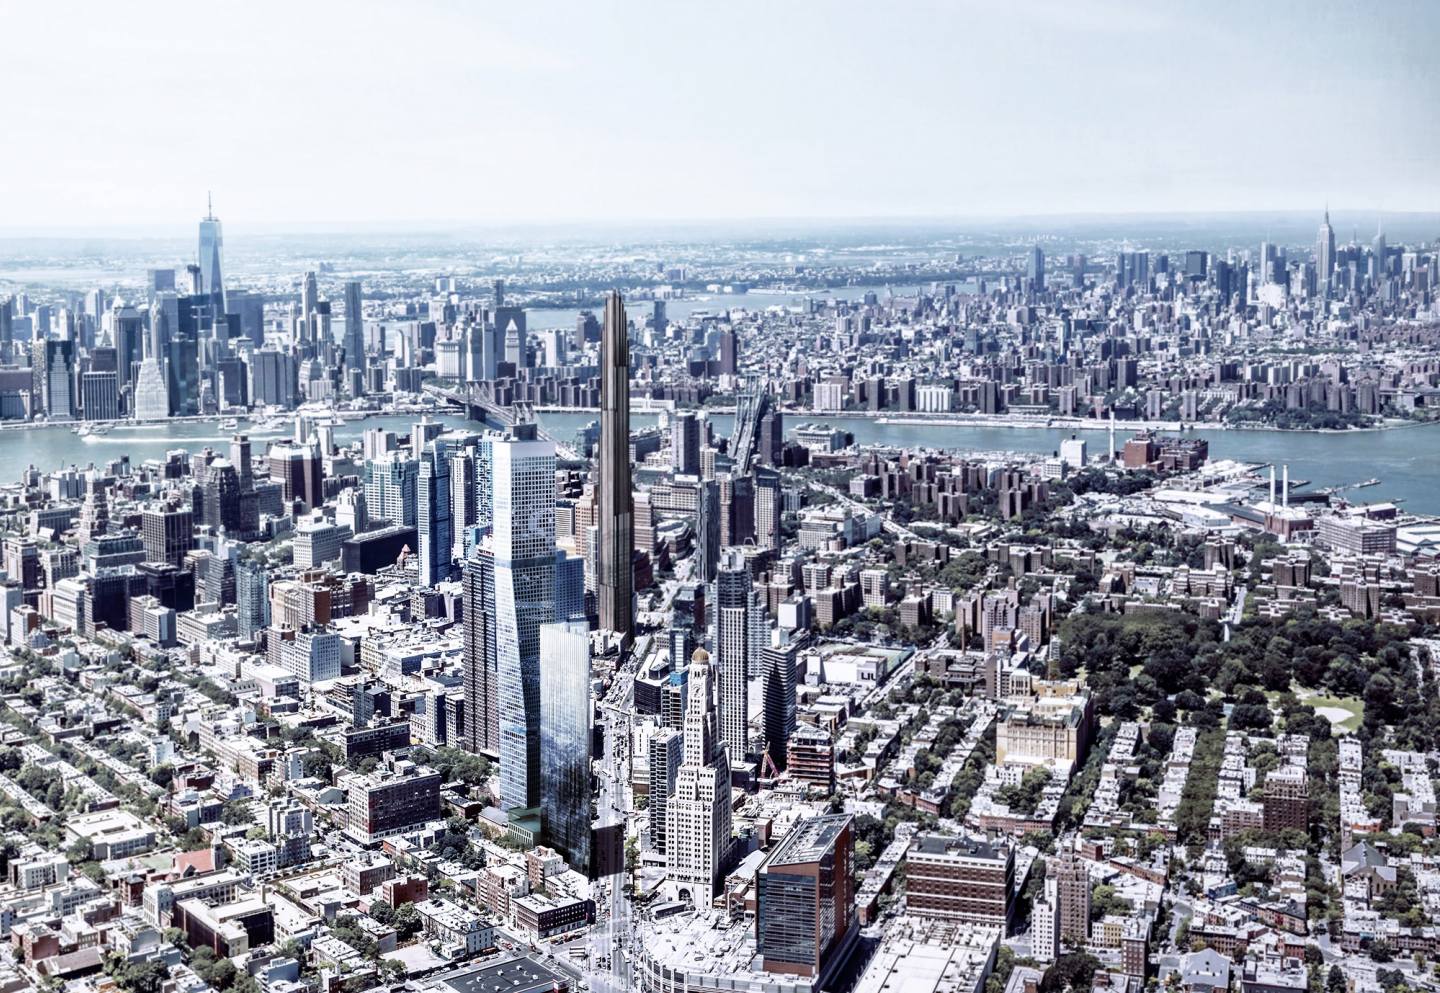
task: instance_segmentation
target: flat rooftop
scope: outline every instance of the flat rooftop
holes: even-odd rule
[[[911,845],[912,850],[928,855],[945,855],[990,860],[1003,860],[1007,854],[1004,849],[982,838],[954,837],[936,834],[925,834],[916,836]]]
[[[768,865],[804,864],[819,860],[833,844],[852,817],[848,814],[831,814],[804,819],[777,845],[768,861]]]
[[[480,966],[444,980],[442,985],[458,993],[551,993],[562,978],[532,959],[523,956]]]

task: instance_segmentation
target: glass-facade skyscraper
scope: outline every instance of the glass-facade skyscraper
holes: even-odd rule
[[[453,523],[451,507],[450,462],[448,447],[432,441],[421,456],[418,468],[416,514],[419,550],[418,561],[419,572],[418,581],[422,587],[430,587],[450,579],[453,545]]]
[[[472,449],[461,449],[449,458],[450,480],[450,507],[452,523],[452,557],[463,562],[469,555],[467,536],[476,524],[476,491],[474,469],[474,454]]]
[[[540,626],[540,654],[544,662],[540,668],[541,804],[545,836],[551,845],[562,854],[573,868],[587,873],[590,862],[591,819],[590,786],[591,737],[590,648],[588,625],[583,619]]]
[[[236,564],[236,606],[237,634],[242,641],[253,641],[260,632],[270,624],[270,616],[268,572],[264,562],[253,559],[243,559]]]
[[[787,745],[797,726],[797,717],[795,693],[797,672],[801,664],[798,657],[802,642],[791,641],[762,649],[762,660],[764,699],[764,728],[767,754],[775,767],[781,771],[787,766]]]
[[[561,550],[556,550],[555,617],[557,622],[583,621],[587,620],[585,598],[585,560],[581,557],[570,555]]]
[[[716,576],[720,551],[720,506],[719,487],[714,479],[700,481],[699,487],[696,526],[696,556],[695,577],[702,582],[713,582]]]
[[[213,214],[213,207],[207,205],[207,216],[199,223],[198,260],[202,293],[210,301],[212,317],[218,318],[226,313],[222,267],[223,237],[221,222]]]
[[[844,959],[840,953],[854,928],[853,847],[853,820],[850,814],[834,814],[802,819],[771,852],[757,875],[756,949],[767,972],[818,977],[828,972],[831,965]]]
[[[555,620],[555,447],[552,441],[540,440],[534,423],[521,423],[491,445],[493,465],[492,526],[487,547],[482,546],[481,561],[493,569],[494,609],[493,616],[501,807],[506,810],[535,808],[540,798],[540,627]]]
[[[475,524],[483,528],[491,527],[493,519],[493,438],[483,436],[477,440],[475,447],[474,483],[475,491]]]
[[[1031,284],[1031,288],[1036,292],[1042,292],[1045,288],[1045,260],[1044,251],[1039,244],[1033,246],[1028,255],[1027,262],[1027,276]]]
[[[345,366],[349,375],[346,380],[347,385],[353,382],[353,375],[358,372],[363,376],[366,363],[364,335],[363,329],[362,286],[360,282],[354,280],[345,282],[344,289],[345,312],[344,319],[344,338]]]

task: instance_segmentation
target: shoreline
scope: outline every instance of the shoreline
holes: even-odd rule
[[[912,414],[874,417],[848,412],[831,416],[836,419],[872,420],[885,425],[908,426],[988,427],[1030,430],[1049,430],[1110,431],[1111,422],[1086,419],[1050,419],[1045,422],[999,417],[954,415],[916,416]],[[1150,430],[1175,433],[1208,432],[1264,432],[1286,434],[1344,435],[1387,431],[1440,423],[1389,419],[1380,424],[1343,429],[1325,428],[1283,428],[1270,425],[1234,425],[1221,422],[1179,422],[1132,420],[1114,421],[1116,431]]]
[[[414,415],[423,416],[444,412],[427,409],[421,410],[371,411],[335,410],[319,411],[297,409],[277,415],[249,414],[171,416],[163,419],[136,420],[129,418],[106,420],[91,420],[71,419],[47,421],[0,421],[0,432],[57,429],[71,430],[86,425],[111,429],[138,429],[159,427],[169,423],[222,425],[226,420],[236,420],[249,427],[236,427],[237,433],[252,430],[260,423],[279,419],[291,424],[297,416],[308,416],[314,418],[328,417],[344,423],[358,422],[377,417]]]
[[[884,426],[978,428],[1000,428],[1016,430],[1109,432],[1113,423],[1086,418],[1033,418],[1028,416],[964,414],[951,413],[930,415],[913,412],[855,411],[825,412],[779,408],[785,416],[816,423],[867,421]],[[288,421],[298,416],[331,417],[342,422],[360,422],[380,417],[441,416],[455,412],[442,406],[434,408],[423,406],[389,410],[297,410],[267,415],[254,414],[194,415],[143,421],[124,418],[114,420],[0,421],[0,433],[52,428],[69,430],[84,425],[114,429],[154,427],[169,423],[218,423],[237,418],[252,431],[258,422],[280,419]],[[1440,425],[1440,420],[1422,421],[1387,418],[1378,424],[1348,428],[1284,428],[1260,424],[1230,424],[1212,421],[1183,422],[1173,421],[1115,420],[1114,430],[1129,432],[1145,430],[1186,434],[1202,432],[1268,433],[1292,435],[1345,435],[1381,432]],[[735,406],[673,408],[659,403],[631,404],[630,414],[646,415],[673,414],[680,410],[734,417]],[[535,405],[532,409],[538,414],[570,414],[599,416],[599,409],[561,405]]]
[[[786,416],[816,423],[850,420],[875,422],[883,425],[935,427],[987,427],[1029,430],[1060,430],[1109,431],[1112,422],[1083,418],[1048,418],[1043,420],[1026,417],[999,415],[934,414],[850,411],[824,413],[806,410],[779,408]],[[1389,418],[1379,424],[1345,429],[1321,428],[1284,428],[1260,424],[1232,424],[1210,421],[1185,422],[1133,420],[1116,420],[1113,425],[1117,431],[1153,430],[1177,433],[1204,432],[1265,432],[1283,434],[1345,435],[1386,431],[1440,424],[1440,421],[1414,421]],[[681,410],[728,416],[734,416],[735,406],[669,408],[656,405],[638,406],[631,404],[630,414],[656,414]],[[534,405],[535,413],[590,414],[599,415],[599,409],[558,405]]]

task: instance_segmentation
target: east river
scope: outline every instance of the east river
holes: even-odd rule
[[[1404,511],[1440,515],[1440,425],[1413,425],[1386,430],[1334,433],[1216,430],[1195,432],[1209,441],[1211,458],[1263,464],[1289,464],[1292,479],[1309,480],[1309,488],[1349,485],[1377,477],[1380,484],[1348,492],[1351,500],[1367,502],[1399,500]],[[209,445],[224,452],[231,434],[214,421],[188,421],[149,425],[117,425],[106,435],[87,439],[76,436],[68,427],[38,427],[0,431],[0,483],[16,483],[27,465],[48,471],[66,466],[100,466],[127,455],[134,465],[181,448],[196,452]],[[858,443],[968,451],[1057,452],[1061,441],[1073,435],[1087,440],[1092,454],[1102,451],[1107,441],[1105,431],[973,425],[916,424],[883,424],[870,418],[788,414],[787,428],[811,421],[828,423],[853,433]],[[344,423],[334,430],[338,442],[353,441],[370,426],[407,433],[416,415],[388,415]],[[580,427],[599,414],[541,412],[540,423],[558,440],[569,441]],[[239,429],[251,435],[258,455],[267,441],[290,434],[287,428],[261,432],[242,419]],[[717,434],[728,435],[733,421],[728,414],[711,414]],[[634,413],[631,422],[636,429],[655,423],[655,414]],[[465,424],[459,417],[446,417],[448,424]],[[1122,441],[1129,432],[1121,430],[1116,437]]]

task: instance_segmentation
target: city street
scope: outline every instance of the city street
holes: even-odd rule
[[[628,808],[626,786],[629,776],[629,753],[630,715],[633,709],[633,666],[628,664],[619,671],[600,709],[604,754],[598,764],[597,838],[610,838],[609,828],[628,825]],[[624,893],[625,875],[623,854],[612,872],[599,878],[591,885],[596,904],[597,922],[590,935],[591,985],[594,990],[621,993],[632,988],[629,949],[632,931],[630,904]]]

